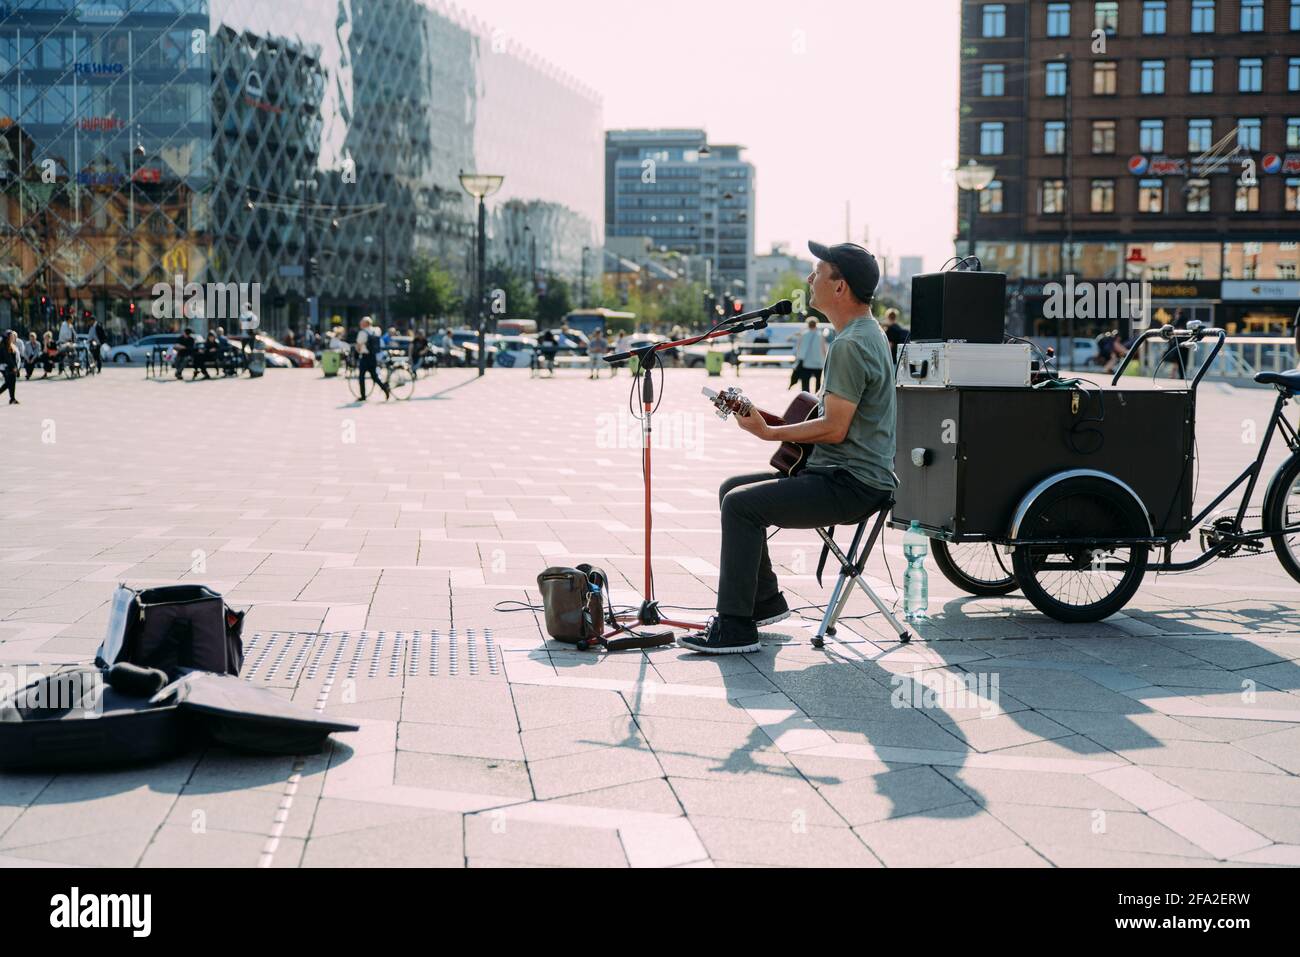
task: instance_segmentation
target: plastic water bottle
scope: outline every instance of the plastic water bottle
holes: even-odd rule
[[[908,565],[904,575],[904,618],[910,622],[928,620],[928,581],[924,561],[928,551],[928,541],[917,521],[913,520],[903,537],[903,549]]]

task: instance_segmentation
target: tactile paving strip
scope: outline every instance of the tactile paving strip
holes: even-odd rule
[[[369,631],[322,633],[288,632],[258,632],[245,641],[242,677],[247,680],[296,682],[300,676],[310,681],[322,675],[330,679],[339,676],[351,678],[410,677],[490,677],[502,675],[500,655],[491,628],[454,628],[405,631]]]

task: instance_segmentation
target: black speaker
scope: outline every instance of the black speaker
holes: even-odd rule
[[[973,343],[1000,343],[1004,342],[1005,322],[1006,274],[953,270],[913,276],[910,339],[914,341],[963,341]]]

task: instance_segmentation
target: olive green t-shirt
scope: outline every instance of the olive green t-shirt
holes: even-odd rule
[[[819,400],[819,413],[825,415],[825,394],[829,392],[856,403],[857,408],[844,441],[837,444],[817,444],[806,462],[809,468],[845,468],[857,479],[870,487],[883,490],[895,489],[898,483],[893,471],[895,451],[895,387],[889,342],[877,321],[868,316],[854,320],[835,337],[826,359],[823,387]]]

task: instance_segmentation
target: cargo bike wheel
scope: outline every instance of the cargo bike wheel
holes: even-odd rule
[[[1271,542],[1278,559],[1283,567],[1296,581],[1300,581],[1300,454],[1294,454],[1277,472],[1264,505],[1263,518],[1263,529],[1272,533]]]
[[[998,553],[998,547],[990,543],[951,543],[935,538],[932,542],[936,565],[947,580],[955,586],[972,595],[990,597],[1008,595],[1019,587],[1008,560]]]
[[[1015,538],[1030,540],[1060,540],[1060,544],[1016,546],[1012,558],[1013,571],[1023,593],[1039,611],[1061,622],[1074,623],[1097,622],[1121,610],[1135,594],[1146,571],[1149,546],[1112,544],[1116,540],[1150,536],[1150,527],[1143,507],[1130,492],[1116,483],[1097,476],[1076,476],[1059,481],[1036,496],[1022,514]]]

